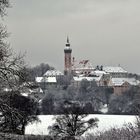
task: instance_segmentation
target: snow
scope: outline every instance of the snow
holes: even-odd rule
[[[43,91],[40,87],[39,89],[39,92],[42,93],[43,93]]]
[[[103,104],[103,107],[99,110],[103,113],[107,113],[108,112],[108,108],[106,103],[104,106]]]
[[[69,47],[71,46],[67,46],[63,49],[68,50],[73,50]],[[68,44],[67,44],[65,45],[70,45]]]
[[[104,74],[108,74],[104,71],[96,70],[94,71],[93,71],[89,74],[93,74],[98,76],[102,76]]]
[[[35,80],[38,84],[39,83],[42,81],[43,77],[36,77]]]
[[[85,79],[85,80],[90,81],[94,81],[92,80],[98,81],[102,78],[100,77],[84,77],[80,76],[82,77],[78,76],[80,77],[73,77],[74,81],[78,81],[79,82]]]
[[[48,83],[56,83],[57,82],[56,77],[36,77],[36,79],[35,79],[37,83],[45,82]]]
[[[29,93],[21,93],[22,96],[28,97]]]
[[[91,118],[95,118],[95,117],[99,119],[98,126],[99,127],[92,130],[90,130],[86,133],[94,132],[103,131],[110,129],[109,128],[115,127],[114,126],[119,128],[123,126],[124,124],[129,123],[135,124],[135,116],[125,115],[97,115],[95,114],[93,115],[94,114],[87,116],[86,120],[87,119]],[[30,124],[26,127],[25,134],[42,135],[47,135],[48,133],[48,126],[51,126],[55,120],[53,120],[54,115],[40,115],[38,116],[41,122],[36,122],[32,124]]]

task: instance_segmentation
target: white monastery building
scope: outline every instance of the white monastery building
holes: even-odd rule
[[[115,95],[116,94],[121,94],[129,89],[130,89],[131,86],[138,86],[140,85],[140,81],[139,81],[134,78],[128,78],[128,73],[125,69],[120,66],[99,66],[93,67],[92,63],[88,60],[83,60],[79,61],[75,60],[75,57],[72,57],[72,51],[71,47],[68,36],[67,38],[67,42],[64,49],[64,74],[61,72],[57,70],[49,70],[42,76],[44,77],[36,77],[36,82],[43,85],[44,82],[46,86],[47,85],[57,85],[57,79],[62,77],[64,76],[71,75],[73,78],[71,82],[73,85],[78,86],[82,80],[87,80],[90,84],[90,82],[95,81],[96,82],[98,86],[113,87]]]

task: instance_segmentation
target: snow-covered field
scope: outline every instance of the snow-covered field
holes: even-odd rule
[[[104,131],[109,129],[110,128],[115,126],[116,127],[121,127],[124,125],[122,124],[130,123],[135,124],[135,116],[125,115],[99,115],[93,114],[95,115],[90,115],[86,118],[95,118],[95,117],[99,119],[98,126],[99,127],[91,131]],[[26,134],[43,135],[47,135],[48,133],[48,126],[52,125],[53,121],[54,123],[53,117],[55,116],[51,115],[39,115],[39,118],[41,122],[30,124],[26,127],[26,131],[25,132]]]

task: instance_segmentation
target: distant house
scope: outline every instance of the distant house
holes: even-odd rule
[[[79,75],[73,77],[73,82],[72,80],[73,85],[78,86],[79,86],[80,82],[84,79],[86,79],[90,84],[93,80],[94,81],[96,82],[98,86],[102,86],[111,87],[114,89],[114,94],[118,94],[119,95],[125,92],[130,89],[131,86],[136,86],[140,85],[140,81],[135,79],[136,78],[128,78],[128,72],[121,67],[119,66],[120,67],[106,66],[108,67],[103,67],[103,69],[101,70],[96,69],[91,71],[87,76],[81,75],[77,76]]]
[[[137,80],[133,78],[112,78],[110,83],[111,85],[109,86],[112,86],[114,90],[114,94],[120,95],[121,94],[129,90],[131,86],[136,86],[140,85],[140,81]]]
[[[23,83],[24,84],[20,85],[20,90],[19,90],[21,95],[23,96],[30,97],[34,98],[34,97],[38,100],[39,100],[39,96],[38,95],[43,93],[42,89],[36,84],[33,82],[28,82],[26,83],[27,82]]]
[[[95,77],[95,80],[98,86],[108,86],[110,81],[110,74],[102,70],[94,70],[96,71],[92,71],[90,75],[91,76]]]
[[[36,77],[35,81],[36,81],[43,90],[51,86],[56,86],[57,82],[56,77],[47,77],[43,76],[45,77]]]
[[[57,86],[57,78],[61,78],[63,75],[64,74],[57,70],[49,70],[41,77],[36,77],[35,79],[36,83],[38,83],[42,89],[45,89],[52,86]]]
[[[116,67],[110,66],[105,66],[107,67],[103,67],[103,70],[108,73],[109,73],[111,78],[110,77],[110,82],[108,83],[108,87],[109,86],[113,87],[114,90],[114,94],[118,94],[119,95],[129,90],[131,86],[138,86],[140,83],[140,81],[139,81],[134,78],[128,78],[128,72],[121,67],[120,66]]]

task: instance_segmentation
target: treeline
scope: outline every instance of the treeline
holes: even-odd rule
[[[98,87],[95,81],[93,81],[89,84],[90,83],[86,80],[82,80],[84,81],[81,81],[80,86],[76,87],[73,85],[67,85],[67,88],[58,87],[48,88],[45,92],[44,98],[42,100],[41,106],[43,114],[59,114],[64,112],[61,112],[61,109],[64,104],[68,102],[72,102],[72,103],[76,102],[81,105],[81,108],[86,111],[82,112],[84,113],[89,113],[87,114],[98,113],[103,113],[102,109],[105,105],[107,110],[108,109],[106,113],[109,114],[129,114],[134,115],[138,113],[136,108],[140,108],[140,87],[138,86],[132,86],[129,90],[125,92],[120,95],[117,95],[113,93],[113,88],[109,87]]]
[[[140,131],[139,124],[140,126],[139,121],[138,123],[137,121],[135,126],[130,123],[131,124],[127,124],[120,128],[114,127],[113,127],[110,129],[106,131],[98,132],[89,134],[86,136],[79,139],[82,140],[139,140],[140,138]]]
[[[43,136],[39,135],[18,135],[6,133],[0,133],[0,140],[54,140],[49,136],[41,135]]]
[[[74,85],[70,85],[65,89],[58,87],[54,88],[48,88],[45,92],[45,94],[41,104],[43,114],[59,114],[63,113],[61,108],[65,105],[64,104],[69,102],[73,103],[77,103],[80,104],[81,108],[83,108],[83,113],[89,113],[87,114],[96,113],[101,113],[100,110],[104,104],[109,104],[109,99],[112,93],[113,93],[112,88],[106,87],[98,87],[95,81],[93,81],[89,84],[90,83],[86,80],[82,80],[84,81],[81,81],[80,86],[76,87]]]
[[[131,78],[135,78],[136,80],[140,80],[140,75],[135,73],[128,73],[128,77]]]
[[[49,70],[53,70],[55,68],[51,66],[48,64],[42,63],[33,67],[31,67],[27,66],[23,68],[21,72],[24,73],[24,77],[21,79],[20,80],[21,84],[23,82],[35,82],[35,77],[42,77],[45,73],[45,72]]]
[[[135,115],[139,113],[139,110],[138,110],[140,107],[140,87],[138,86],[132,86],[129,90],[120,95],[117,95],[113,94],[110,99],[109,104],[109,108],[108,113],[113,114],[130,114]]]

